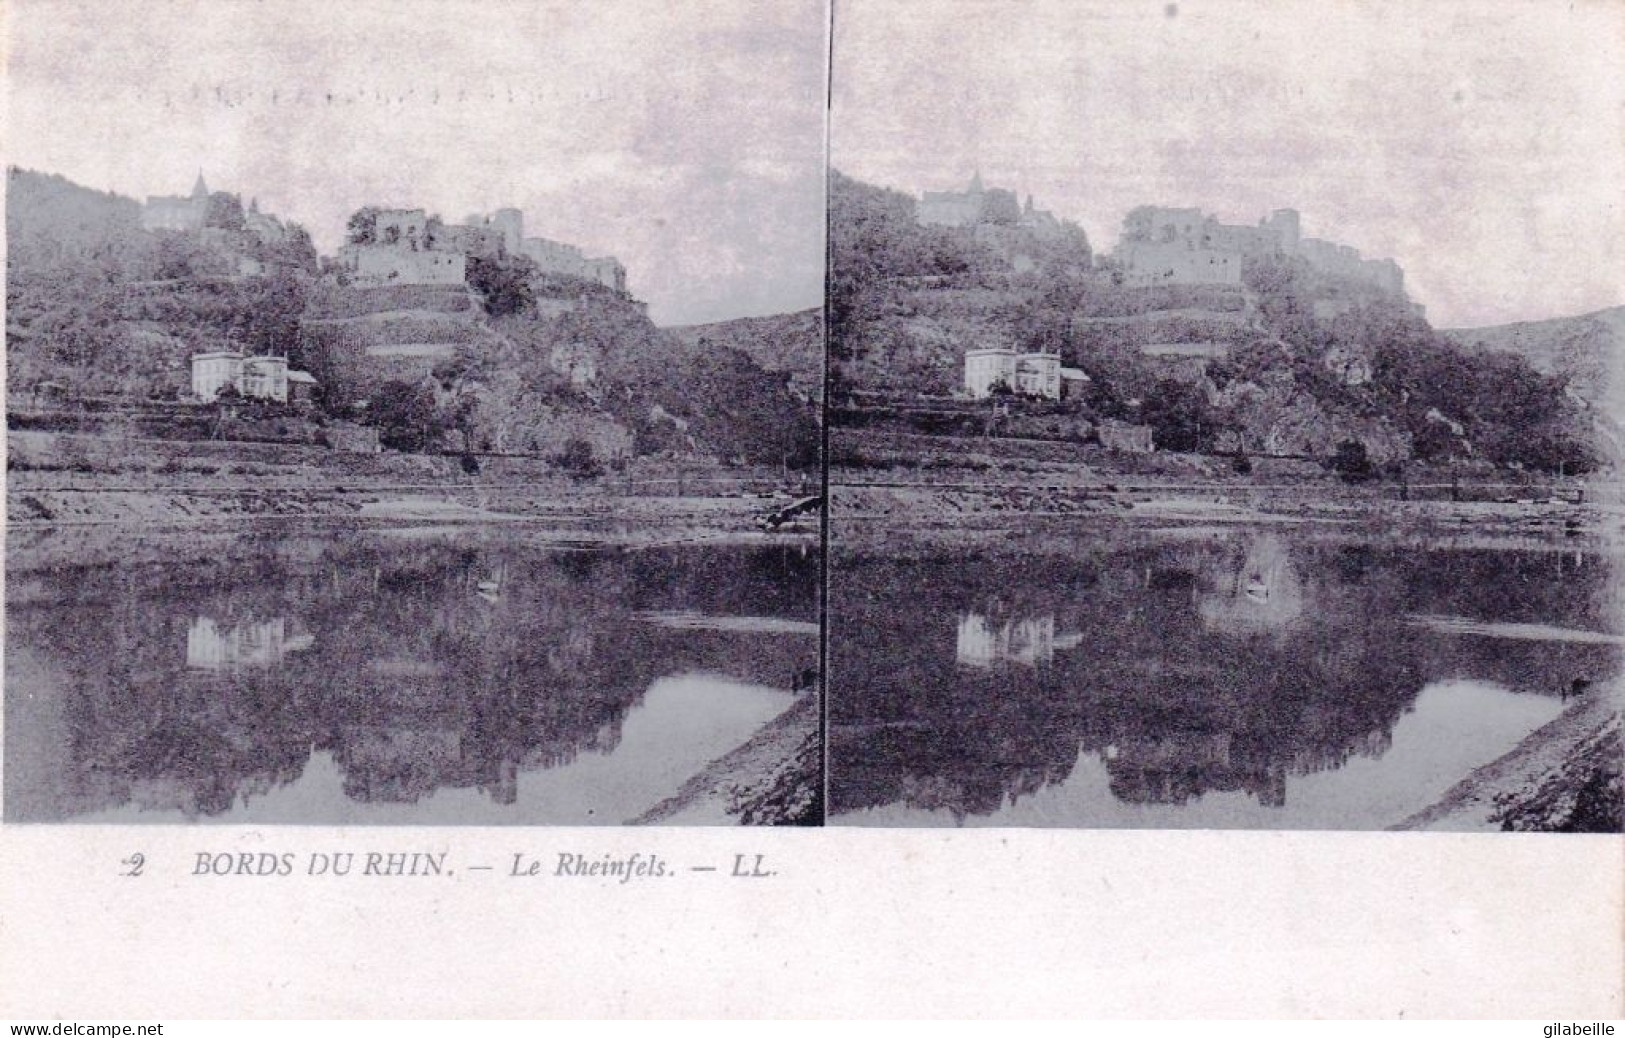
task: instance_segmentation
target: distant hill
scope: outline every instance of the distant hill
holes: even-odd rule
[[[706,324],[672,327],[665,330],[687,344],[694,347],[702,343],[735,349],[749,357],[765,371],[788,373],[792,391],[806,399],[821,401],[824,381],[824,333],[822,308],[815,308],[792,313],[736,319]]]
[[[8,263],[13,268],[41,269],[89,258],[114,267],[147,261],[153,245],[140,226],[141,206],[135,199],[85,188],[62,177],[12,167],[7,170],[6,226]]]
[[[1521,356],[1543,374],[1564,376],[1575,393],[1617,420],[1625,420],[1625,305],[1578,316],[1487,327],[1444,330],[1444,334],[1462,345],[1474,349],[1512,353]]]

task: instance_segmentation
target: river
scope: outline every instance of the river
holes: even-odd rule
[[[562,550],[504,528],[365,530],[324,528],[170,534],[29,533],[8,541],[6,660],[6,819],[12,821],[358,824],[621,824],[643,813],[789,708],[817,663],[817,555],[794,545]]]
[[[1065,546],[1024,543],[1020,536],[968,552],[926,547],[911,552],[835,554],[829,579],[831,825],[1381,829],[1433,804],[1472,770],[1505,754],[1579,695],[1602,694],[1622,673],[1621,594],[1608,557],[1587,551],[1466,546],[1430,549],[1277,525],[1191,531],[1102,527]]]

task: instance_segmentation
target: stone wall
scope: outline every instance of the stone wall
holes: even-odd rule
[[[466,276],[466,261],[462,253],[439,250],[415,250],[399,246],[377,245],[347,245],[340,249],[340,262],[355,284],[362,286],[405,285],[448,285],[463,284]]]

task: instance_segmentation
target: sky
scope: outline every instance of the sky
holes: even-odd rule
[[[1011,188],[1084,227],[1098,251],[1115,246],[1124,213],[1137,204],[1197,206],[1231,223],[1253,223],[1274,208],[1300,209],[1305,234],[1355,246],[1368,257],[1394,257],[1405,270],[1410,292],[1438,327],[1468,327],[1576,314],[1625,303],[1625,61],[1625,4],[1604,0],[1334,0],[1062,0],[1028,3],[945,0],[836,0],[830,161],[847,175],[906,191],[961,189],[978,168],[987,185]]]
[[[629,287],[659,324],[692,323],[820,306],[822,295],[827,11],[822,0],[616,0],[612,3],[514,3],[497,0],[301,2],[218,0],[200,3],[7,0],[6,162],[134,197],[188,193],[200,170],[211,188],[257,198],[262,210],[305,224],[325,254],[340,245],[347,215],[365,204],[422,208],[453,221],[508,205],[525,210],[527,232],[615,255],[628,267]]]

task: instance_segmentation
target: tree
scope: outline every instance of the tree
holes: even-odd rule
[[[1330,462],[1330,467],[1347,482],[1360,482],[1372,478],[1374,471],[1364,442],[1356,440],[1344,440],[1339,443]]]
[[[320,260],[307,230],[299,224],[293,223],[288,225],[287,239],[264,244],[257,250],[257,256],[269,267],[290,268],[305,274],[319,274],[321,265]]]
[[[288,271],[278,271],[268,276],[252,280],[237,310],[231,337],[247,343],[252,352],[271,355],[291,356],[298,347],[305,301],[304,283]]]
[[[1537,471],[1556,474],[1579,475],[1593,471],[1601,464],[1598,454],[1588,445],[1566,432],[1543,427],[1513,427],[1505,431],[1489,444],[1487,452],[1496,463],[1519,466]]]
[[[1202,391],[1192,384],[1171,379],[1159,380],[1143,402],[1142,419],[1152,427],[1156,445],[1161,450],[1191,452],[1201,450],[1205,434],[1212,433],[1214,424],[1207,414],[1208,409]]]
[[[378,213],[377,207],[363,207],[349,217],[346,228],[346,239],[349,244],[365,245],[374,243],[376,239],[376,224]]]
[[[591,443],[580,437],[571,437],[565,444],[563,449],[555,458],[556,463],[567,472],[579,478],[585,478],[598,475],[602,470],[596,458]]]
[[[391,381],[383,384],[369,401],[366,414],[366,423],[378,428],[380,443],[393,449],[409,452],[421,452],[430,447],[444,430],[433,392],[427,385],[401,381]]]
[[[498,257],[470,256],[467,262],[467,278],[469,285],[482,295],[486,312],[495,317],[524,313],[534,309],[534,291],[529,280],[535,272],[534,264],[528,257],[506,255]]]
[[[315,401],[321,410],[330,415],[343,415],[351,413],[360,393],[361,379],[351,352],[346,351],[342,335],[330,326],[308,324],[300,326],[293,343],[287,354],[290,367],[311,374],[317,381],[314,393]]]
[[[204,247],[197,236],[170,232],[161,232],[155,251],[154,276],[160,280],[173,280],[222,274],[227,270],[225,262],[215,250]]]
[[[217,192],[209,196],[204,223],[205,227],[237,231],[243,231],[246,226],[245,216],[240,200],[236,195],[224,192]]]

